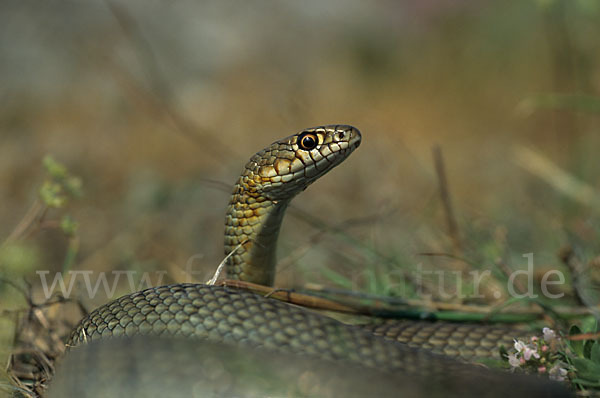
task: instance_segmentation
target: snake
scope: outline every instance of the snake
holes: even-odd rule
[[[241,289],[216,285],[180,283],[150,288],[120,297],[99,307],[83,318],[73,331],[67,343],[69,351],[50,388],[50,396],[165,396],[180,396],[248,396],[362,396],[367,391],[378,391],[383,396],[500,396],[515,392],[536,396],[568,396],[569,392],[561,385],[547,380],[505,373],[466,363],[464,359],[497,355],[499,345],[512,343],[511,330],[499,326],[406,320],[367,327],[346,324],[323,314]],[[278,235],[286,210],[293,198],[349,157],[361,145],[362,135],[357,128],[347,125],[325,125],[303,130],[273,143],[250,158],[236,182],[226,211],[224,248],[227,278],[269,286],[274,284]],[[329,385],[329,390],[297,390],[298,378],[312,368],[313,386]],[[230,376],[223,391],[213,388],[222,384],[208,376],[215,363]],[[279,381],[279,390],[269,390],[271,381]],[[259,377],[243,378],[250,368]],[[159,368],[166,363],[176,364],[169,370]],[[290,367],[298,371],[291,375],[283,373]],[[177,375],[174,387],[166,381],[173,377]],[[127,393],[115,395],[114,387]],[[376,380],[380,391],[371,385]]]

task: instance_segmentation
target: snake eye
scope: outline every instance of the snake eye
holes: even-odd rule
[[[318,144],[318,138],[316,134],[308,132],[304,132],[298,136],[297,140],[297,144],[301,149],[306,150],[311,150],[315,148]]]

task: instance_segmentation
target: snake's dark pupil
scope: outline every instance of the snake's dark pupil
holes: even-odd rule
[[[345,137],[345,132],[341,131],[343,132],[339,132],[339,138],[342,139]]]
[[[306,134],[301,135],[298,140],[298,143],[301,149],[307,150],[311,150],[317,146],[317,142],[316,137],[312,134],[308,133],[304,133]]]

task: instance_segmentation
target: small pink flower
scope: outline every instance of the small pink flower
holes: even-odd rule
[[[537,353],[537,351],[529,347],[525,347],[523,351],[523,356],[526,361],[528,361],[530,360],[532,356],[537,359],[541,358],[540,357],[539,353]]]
[[[521,363],[519,359],[517,358],[515,354],[509,354],[508,357],[509,364],[514,368],[519,367]]]
[[[518,352],[522,352],[527,346],[525,343],[519,340],[513,340],[515,341],[514,345],[514,349]]]
[[[539,367],[538,368],[538,373],[544,373],[546,372],[546,368],[545,366],[541,366]]]
[[[560,363],[555,364],[549,371],[549,375],[550,379],[556,380],[559,381],[563,381],[565,380],[568,373],[567,369],[561,367],[562,363],[558,362]]]
[[[525,360],[522,356],[519,360],[520,364],[525,364],[526,361]]]
[[[537,336],[533,336],[532,338],[531,336],[531,342],[535,342],[539,339],[538,338]]]
[[[547,345],[543,345],[541,348],[542,353],[543,352],[546,352],[547,351],[549,347]]]
[[[551,329],[547,327],[544,327],[542,330],[544,339],[546,342],[550,342],[556,339],[557,337],[555,332]]]

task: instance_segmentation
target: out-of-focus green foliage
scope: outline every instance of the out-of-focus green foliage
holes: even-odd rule
[[[82,184],[80,178],[72,175],[68,172],[65,166],[58,162],[52,157],[48,155],[43,160],[43,164],[49,178],[45,180],[40,190],[40,197],[45,205],[49,207],[60,208],[64,206],[67,200],[67,194],[79,199],[82,195]]]
[[[3,275],[13,277],[21,275],[28,275],[34,271],[40,264],[40,259],[42,258],[39,247],[31,243],[23,242],[11,243],[0,246],[0,275]]]
[[[61,229],[65,235],[70,236],[71,236],[75,235],[79,227],[79,225],[75,220],[74,221],[70,215],[66,215],[61,218],[60,225]]]
[[[569,332],[569,336],[576,336],[584,334],[595,337],[578,340],[569,340],[568,345],[574,356],[569,358],[574,370],[574,375],[572,382],[584,388],[600,388],[600,339],[597,335],[599,331],[598,326],[598,321],[593,317],[588,317],[582,324],[582,329],[576,326],[572,326]]]

